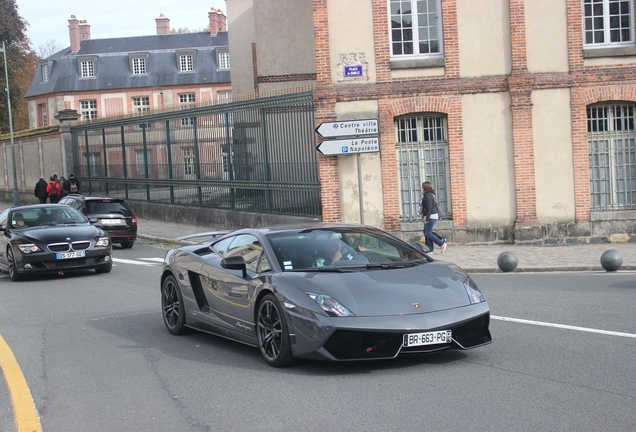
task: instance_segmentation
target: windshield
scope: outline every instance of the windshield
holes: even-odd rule
[[[27,228],[39,226],[45,226],[63,224],[88,224],[86,218],[77,210],[69,206],[56,204],[49,207],[43,207],[17,210],[11,213],[11,224],[13,228]]]
[[[284,271],[312,270],[317,271],[362,268],[391,268],[417,265],[429,262],[423,254],[404,242],[379,230],[370,229],[366,227],[354,228],[338,228],[303,230],[292,232],[271,233],[266,236],[274,251],[277,259]]]

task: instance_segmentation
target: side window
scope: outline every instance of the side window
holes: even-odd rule
[[[252,235],[237,235],[224,256],[243,256],[247,269],[253,272],[257,272],[259,262],[263,249],[258,239]]]
[[[216,253],[220,255],[222,257],[224,256],[225,252],[228,248],[229,244],[234,240],[234,237],[230,237],[216,243],[212,245],[212,250]]]
[[[0,225],[3,225],[1,226],[6,227],[7,220],[9,209],[8,209],[0,213]]]

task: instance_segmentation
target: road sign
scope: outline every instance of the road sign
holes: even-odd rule
[[[364,153],[375,152],[379,152],[379,137],[370,137],[349,139],[331,140],[324,140],[315,148],[325,156],[333,155],[340,155]]]
[[[343,137],[365,135],[374,135],[379,133],[378,119],[366,119],[362,120],[358,120],[335,122],[329,122],[321,123],[315,130],[316,133],[323,137],[328,138]]]

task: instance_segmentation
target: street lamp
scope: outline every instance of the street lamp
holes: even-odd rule
[[[10,95],[8,75],[7,56],[5,41],[3,41],[2,48],[0,52],[4,53],[4,63],[6,83],[6,88],[8,105],[9,123],[10,130],[11,150],[12,155],[13,175],[13,194],[14,206],[19,206],[19,195],[17,185],[16,165],[15,158],[14,138],[12,121],[12,117]]]

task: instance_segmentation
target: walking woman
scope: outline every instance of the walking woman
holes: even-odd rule
[[[433,232],[434,225],[435,225],[439,218],[439,213],[440,213],[433,188],[430,182],[427,181],[422,183],[422,195],[423,193],[421,204],[423,221],[424,223],[424,234],[426,238],[426,243],[432,255],[435,243],[440,247],[442,254],[446,251],[447,244]]]

